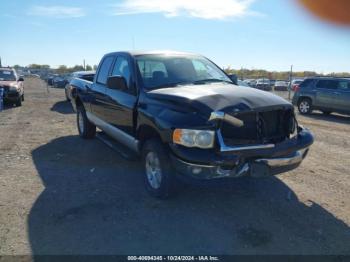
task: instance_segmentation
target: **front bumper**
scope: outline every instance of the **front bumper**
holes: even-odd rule
[[[21,96],[20,92],[16,91],[5,91],[3,97],[4,101],[9,101],[14,102],[18,100]]]
[[[190,177],[196,179],[205,180],[218,178],[250,176],[255,177],[262,177],[274,175],[289,171],[298,167],[306,156],[313,141],[313,137],[310,131],[306,129],[299,128],[299,132],[296,136],[281,143],[265,147],[257,147],[225,148],[221,147],[220,152],[211,152],[203,153],[202,149],[202,153],[197,155],[194,151],[188,152],[183,148],[176,146],[171,146],[173,153],[171,156],[172,163],[177,172],[182,176]]]

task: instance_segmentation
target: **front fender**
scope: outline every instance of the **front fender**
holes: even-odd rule
[[[174,110],[170,108],[161,107],[153,105],[148,105],[146,106],[140,106],[138,111],[137,126],[137,131],[141,126],[146,125],[152,128],[157,131],[161,138],[164,143],[172,142],[172,133],[175,128],[189,128],[193,129],[196,128],[202,129],[209,126],[206,120],[199,115],[198,112],[182,112]]]

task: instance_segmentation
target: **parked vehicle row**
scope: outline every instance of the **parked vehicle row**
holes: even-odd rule
[[[117,52],[107,54],[102,58],[93,81],[75,77],[71,92],[71,102],[77,114],[77,127],[81,137],[87,139],[94,138],[97,126],[112,138],[118,141],[141,158],[144,166],[144,179],[146,188],[151,195],[162,198],[169,196],[173,191],[178,179],[198,182],[234,178],[245,176],[258,177],[275,175],[297,168],[306,156],[313,141],[313,136],[308,130],[298,125],[295,118],[293,105],[282,98],[271,93],[255,89],[236,86],[221,69],[205,57],[188,53],[156,52]]]

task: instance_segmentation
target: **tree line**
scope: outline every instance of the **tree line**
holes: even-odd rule
[[[264,78],[280,80],[288,80],[290,76],[290,71],[269,71],[261,69],[233,69],[229,67],[223,69],[227,74],[235,74],[240,79],[253,79]],[[59,74],[63,74],[87,70],[85,71],[97,70],[97,65],[86,65],[85,68],[81,65],[76,65],[72,67],[69,67],[65,65],[60,65],[57,69],[52,69],[49,65],[43,64],[44,65],[36,64],[30,64],[29,66],[23,67],[19,65],[15,65],[14,68],[41,69],[51,70]],[[295,78],[301,78],[319,76],[347,77],[350,77],[350,72],[342,72],[326,74],[319,74],[313,71],[300,71],[298,72],[293,72],[292,76]]]
[[[229,74],[235,74],[240,79],[252,79],[265,78],[279,80],[288,80],[290,76],[290,71],[270,71],[259,69],[232,69],[229,66],[228,68],[224,68],[224,71]],[[345,77],[350,77],[350,73],[348,72],[343,72],[324,74],[320,74],[316,72],[312,71],[300,71],[298,72],[292,72],[292,77],[295,78],[301,78],[319,76]]]
[[[25,67],[18,65],[14,65],[15,70],[16,69],[23,68],[30,70],[31,69],[37,69],[50,70],[56,72],[54,73],[63,74],[70,73],[78,71],[88,71],[95,70],[97,69],[97,65],[92,65],[94,66],[88,65],[86,65],[85,68],[81,65],[76,65],[72,67],[69,67],[65,65],[61,65],[57,68],[51,68],[50,65],[42,64],[44,65],[36,64],[31,64]]]

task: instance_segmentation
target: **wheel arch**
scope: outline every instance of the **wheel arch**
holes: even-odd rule
[[[147,124],[143,124],[139,126],[136,133],[137,139],[139,140],[141,149],[145,142],[146,141],[153,138],[157,138],[161,140],[163,142],[161,135],[157,130],[157,129]]]
[[[300,102],[305,99],[310,100],[312,106],[313,104],[313,99],[309,96],[307,96],[303,95],[299,97],[297,102],[298,106]]]

